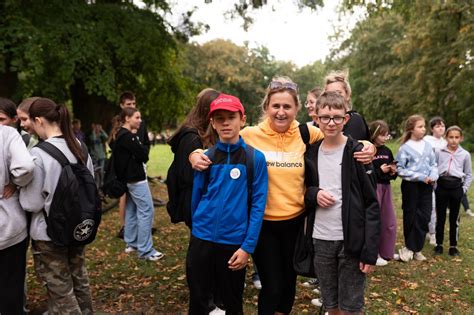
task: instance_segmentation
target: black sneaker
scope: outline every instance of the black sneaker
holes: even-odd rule
[[[434,253],[435,255],[439,255],[443,253],[443,246],[441,245],[436,245],[434,249]]]
[[[459,250],[455,247],[450,247],[448,253],[451,256],[459,256],[460,254]]]

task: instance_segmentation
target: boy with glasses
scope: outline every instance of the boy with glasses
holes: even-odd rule
[[[353,153],[361,149],[362,144],[343,134],[343,129],[349,118],[346,112],[347,100],[336,92],[324,92],[318,99],[316,106],[317,122],[324,135],[323,140],[309,147],[306,153],[305,160],[311,173],[307,179],[308,186],[305,196],[308,209],[317,209],[309,215],[308,224],[313,224],[314,266],[319,280],[324,307],[329,313],[346,312],[362,313],[364,305],[364,294],[366,274],[373,271],[377,260],[380,229],[380,213],[375,190],[372,179],[364,165],[353,158]]]

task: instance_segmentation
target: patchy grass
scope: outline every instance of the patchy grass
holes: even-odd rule
[[[182,313],[187,311],[188,296],[184,265],[189,236],[189,232],[183,224],[171,225],[165,209],[161,207],[156,209],[155,224],[158,229],[154,236],[154,243],[157,249],[165,253],[165,257],[157,262],[147,262],[139,260],[132,254],[124,254],[124,242],[115,236],[119,228],[118,212],[113,209],[104,215],[97,240],[87,248],[87,264],[91,281],[93,298],[96,312],[103,313],[159,314]],[[424,253],[428,260],[424,262],[413,261],[409,263],[391,262],[386,267],[379,267],[369,278],[366,293],[366,309],[368,313],[411,313],[425,314],[439,313],[474,314],[474,306],[474,219],[467,216],[463,211],[461,217],[461,223],[459,247],[462,256],[452,258],[446,254],[434,257],[432,253],[433,246],[426,243]],[[38,314],[46,309],[46,294],[44,289],[40,287],[34,275],[31,258],[28,267],[29,306],[33,314]],[[166,161],[171,162],[172,156],[167,146],[161,145],[152,149],[149,171],[152,176],[166,175]],[[301,286],[302,278],[298,282],[294,313],[314,313],[318,310],[310,304],[310,300],[316,296],[308,289]],[[247,314],[255,314],[258,292],[251,284],[250,269],[247,273],[247,285],[244,298],[244,309]],[[403,245],[400,180],[392,184],[398,221],[398,235],[397,248]],[[166,199],[166,187],[162,183],[151,186],[154,196]],[[470,201],[474,203],[474,190],[470,189]],[[161,158],[161,162],[155,162],[155,158]]]

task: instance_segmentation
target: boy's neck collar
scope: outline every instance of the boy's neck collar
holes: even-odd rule
[[[322,147],[325,149],[332,149],[342,146],[340,145],[345,145],[347,142],[348,137],[343,135],[342,132],[339,136],[332,138],[324,138],[321,144],[321,148]]]

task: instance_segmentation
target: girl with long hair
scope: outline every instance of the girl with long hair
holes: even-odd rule
[[[147,148],[142,145],[136,133],[140,127],[141,121],[141,117],[140,113],[136,108],[130,107],[124,107],[120,115],[121,128],[117,131],[113,146],[114,162],[115,170],[118,178],[127,184],[128,191],[126,199],[125,216],[124,241],[127,245],[124,252],[128,253],[137,252],[140,258],[152,261],[156,261],[164,257],[162,253],[153,248],[153,243],[151,231],[154,213],[154,207],[145,169],[145,164],[149,158]]]
[[[48,314],[68,313],[87,314],[93,314],[92,303],[89,281],[85,261],[85,246],[66,247],[54,244],[48,235],[44,212],[48,215],[62,169],[58,161],[40,148],[34,147],[30,152],[35,158],[34,177],[30,184],[23,188],[20,195],[20,202],[25,211],[32,212],[30,235],[32,240],[33,256],[36,273],[40,279],[46,286],[48,297]],[[31,103],[29,110],[29,118],[34,132],[42,139],[58,148],[72,164],[77,163],[84,163],[92,174],[94,174],[92,161],[89,155],[85,156],[81,147],[81,143],[76,139],[72,130],[69,112],[66,107],[46,98],[39,98]]]
[[[431,214],[433,185],[438,178],[438,171],[434,152],[430,144],[423,139],[426,131],[425,126],[425,119],[420,115],[412,115],[406,120],[399,150],[396,157],[398,174],[402,179],[401,189],[402,195],[403,223],[403,229],[405,242],[405,246],[399,250],[399,256],[400,260],[407,262],[413,259],[420,261],[427,260],[421,251],[424,245],[425,237],[428,232],[428,226]]]

